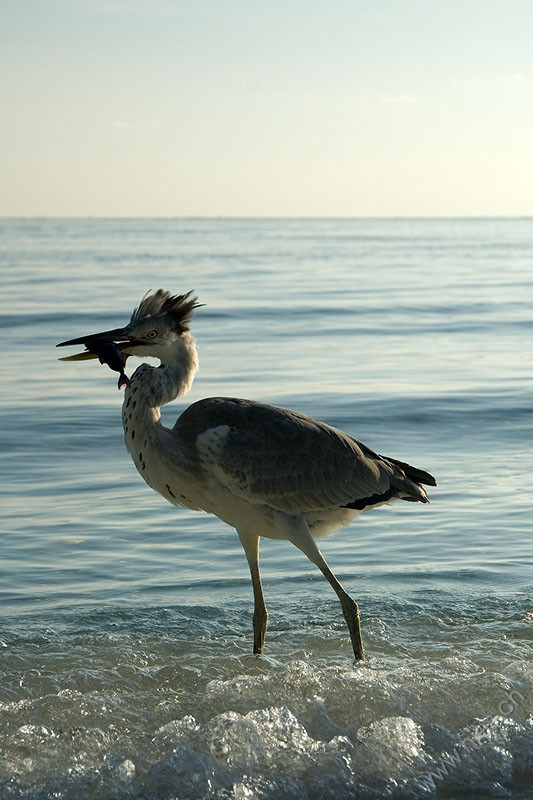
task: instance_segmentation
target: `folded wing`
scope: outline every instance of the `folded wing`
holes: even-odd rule
[[[427,495],[418,482],[434,483],[432,476],[407,464],[380,456],[347,434],[306,415],[269,405],[231,398],[208,398],[192,405],[182,414],[175,426],[175,431],[188,446],[190,458],[199,461],[198,438],[214,430],[223,431],[215,457],[197,467],[209,471],[233,494],[253,503],[260,503],[282,511],[316,511],[327,508],[342,507],[363,509],[397,497],[414,501],[427,502]]]

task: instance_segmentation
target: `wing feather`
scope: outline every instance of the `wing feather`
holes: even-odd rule
[[[231,492],[253,503],[266,504],[276,509],[310,511],[347,505],[355,500],[383,494],[390,489],[394,468],[378,456],[372,457],[365,455],[358,442],[348,435],[311,417],[273,406],[230,398],[208,398],[192,405],[182,414],[175,426],[175,431],[188,446],[192,460],[198,436],[213,428],[227,425],[227,432],[220,445],[215,464],[205,465]]]

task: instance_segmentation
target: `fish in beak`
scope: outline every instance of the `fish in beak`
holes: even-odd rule
[[[128,327],[121,329],[116,329],[100,333],[77,338],[59,343],[58,347],[81,344],[87,348],[83,352],[58,359],[64,361],[77,361],[98,358],[101,364],[106,364],[110,369],[119,373],[118,388],[131,383],[125,372],[124,368],[129,354],[126,349],[134,344],[134,340],[130,337]]]

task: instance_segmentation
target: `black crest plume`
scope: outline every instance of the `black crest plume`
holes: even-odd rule
[[[165,316],[170,316],[178,333],[182,333],[188,331],[194,309],[203,305],[198,300],[192,290],[182,295],[171,295],[167,290],[159,289],[152,294],[145,293],[140,303],[133,313],[129,323],[134,325],[145,319],[159,319]]]

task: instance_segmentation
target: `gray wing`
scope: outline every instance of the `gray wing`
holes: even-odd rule
[[[309,511],[342,506],[362,508],[390,498],[399,492],[398,480],[404,472],[342,432],[308,416],[273,406],[230,398],[208,398],[192,405],[181,415],[174,430],[188,446],[191,460],[195,458],[195,444],[199,435],[220,426],[227,426],[211,469],[216,476],[231,492],[252,502],[263,503],[276,509]],[[407,480],[413,489],[414,499],[422,499],[423,491]],[[197,469],[210,469],[209,464]]]

